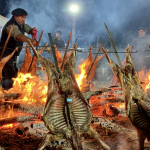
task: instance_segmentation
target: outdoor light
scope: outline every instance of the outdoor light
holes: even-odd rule
[[[70,11],[75,12],[79,11],[78,10],[78,6],[76,5],[71,5],[70,7]]]
[[[74,4],[73,3],[70,7],[70,11],[72,12],[72,46],[74,46],[75,40],[75,21],[76,13],[78,10],[78,6]]]

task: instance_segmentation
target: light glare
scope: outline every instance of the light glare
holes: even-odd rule
[[[70,11],[75,12],[79,11],[78,10],[78,6],[77,5],[73,5],[70,7]]]

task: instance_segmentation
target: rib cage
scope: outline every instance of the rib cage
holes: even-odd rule
[[[74,115],[74,119],[76,123],[77,124],[79,129],[83,129],[86,124],[87,124],[89,119],[90,119],[90,112],[87,105],[83,102],[85,101],[81,101],[81,99],[77,97],[74,96],[72,97],[73,101],[71,107],[72,105],[72,111]]]
[[[129,119],[135,127],[137,131],[139,143],[139,150],[144,150],[144,141],[146,137],[150,142],[150,100],[147,96],[146,92],[145,91],[142,87],[138,76],[134,68],[134,66],[129,52],[129,48],[127,46],[126,53],[126,64],[124,69],[122,69],[109,58],[104,49],[103,50],[104,54],[105,53],[107,60],[111,67],[114,73],[120,82],[121,86],[125,96],[125,107],[127,115]]]
[[[68,122],[66,113],[66,106],[64,98],[59,95],[57,95],[57,97],[55,101],[53,102],[49,108],[50,108],[47,113],[43,116],[44,121],[45,119],[46,125],[50,128],[48,129],[52,130],[51,126],[55,127],[54,128],[55,133],[56,132],[60,130],[66,130],[66,128],[71,127],[66,123]],[[91,115],[89,107],[81,98],[77,97],[76,94],[73,94],[70,98],[72,99],[71,106],[71,110],[70,110],[73,114],[73,120],[77,126],[80,131],[83,132],[84,132],[84,126],[88,123],[90,118],[91,118]]]
[[[58,98],[60,99],[55,100],[52,104],[50,108],[51,108],[45,116],[45,117],[49,119],[46,120],[48,120],[47,124],[49,125],[50,124],[54,126],[55,128],[55,130],[65,128],[67,127],[66,119],[65,114],[65,102],[63,98]],[[57,123],[63,123],[61,126]]]
[[[131,117],[133,117],[134,123],[132,120],[133,124],[134,124],[139,127],[139,128],[145,130],[149,130],[150,132],[150,123],[149,118],[150,116],[147,115],[150,115],[150,102],[145,102],[147,101],[142,100],[139,105],[135,103],[132,105],[131,110]]]
[[[110,150],[110,147],[102,141],[99,135],[90,125],[92,118],[92,114],[89,107],[78,86],[75,79],[74,74],[76,61],[75,52],[73,52],[73,53],[69,59],[65,64],[63,69],[59,71],[56,70],[55,65],[51,63],[51,62],[40,55],[33,47],[31,43],[32,42],[29,42],[36,56],[41,64],[45,69],[47,73],[48,79],[48,87],[47,100],[44,111],[43,117],[42,117],[45,124],[48,129],[49,129],[50,133],[47,134],[40,145],[38,149],[39,150],[43,150],[45,146],[50,144],[53,140],[65,138],[69,140],[71,145],[74,150],[83,150],[80,139],[80,135],[84,133],[88,133],[89,134],[99,142],[105,149]],[[73,102],[66,102],[66,98],[71,98]],[[75,50],[77,47],[77,45],[75,45]]]

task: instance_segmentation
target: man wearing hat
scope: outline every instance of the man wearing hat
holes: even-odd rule
[[[133,50],[131,51],[137,51],[137,53],[132,53],[131,55],[134,65],[136,71],[138,72],[142,70],[143,69],[145,71],[149,69],[150,69],[149,58],[150,56],[148,56],[149,54],[148,52],[144,52],[149,49],[150,39],[150,35],[146,34],[146,29],[144,27],[140,27],[138,30],[138,32],[139,38],[138,38],[129,44],[130,48],[132,47],[130,46],[133,46]]]
[[[9,40],[7,44],[6,48],[2,57],[8,56],[10,54],[14,51],[16,47],[20,47],[19,48],[11,58],[5,65],[2,71],[2,77],[3,75],[2,82],[2,87],[6,90],[10,89],[12,87],[13,83],[12,77],[13,78],[17,77],[18,69],[16,65],[17,56],[19,56],[21,50],[23,45],[23,42],[27,42],[28,38],[31,41],[34,46],[38,45],[38,42],[36,41],[37,33],[38,32],[36,28],[31,28],[29,25],[25,24],[25,19],[28,14],[27,13],[24,9],[18,8],[12,11],[12,17],[4,26],[2,30],[2,32],[0,44],[0,53],[2,52],[4,45],[8,36],[10,30],[13,24],[14,24],[14,26]],[[32,38],[32,39],[25,36],[25,31],[27,34],[31,34]]]
[[[61,36],[62,34],[62,30],[58,29],[55,31],[56,35],[53,39],[53,43],[58,47],[60,48],[64,48],[65,47],[65,43]]]

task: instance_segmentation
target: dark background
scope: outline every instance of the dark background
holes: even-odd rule
[[[38,37],[43,29],[44,31],[44,35],[41,42],[45,43],[48,41],[47,34],[50,31],[54,37],[56,28],[60,28],[64,31],[62,36],[67,44],[69,34],[72,28],[72,14],[69,9],[70,4],[74,3],[79,6],[79,10],[76,14],[76,38],[79,34],[83,37],[79,37],[77,42],[81,48],[85,46],[86,35],[87,37],[87,42],[90,42],[90,45],[95,44],[99,35],[101,40],[105,39],[105,43],[109,42],[104,26],[104,22],[106,23],[112,35],[116,35],[115,43],[117,47],[125,48],[127,44],[133,40],[138,37],[137,31],[139,27],[143,27],[143,26],[147,28],[147,33],[150,33],[150,8],[149,10],[150,4],[150,0],[128,0],[124,1],[116,0],[111,1],[109,0],[75,0],[77,1],[69,0],[38,0],[32,0],[34,1],[29,0],[23,1],[25,0],[0,0],[0,14],[10,19],[12,10],[18,7],[24,8],[29,14],[26,19],[26,23],[31,26],[35,26],[39,30]]]
[[[147,31],[147,34],[150,34],[150,0],[124,0],[126,1],[116,0],[111,1],[109,0],[57,0],[0,0],[0,14],[10,19],[12,15],[11,14],[12,10],[20,7],[24,9],[29,13],[26,19],[26,23],[33,27],[35,26],[38,30],[38,39],[42,30],[44,31],[40,44],[40,46],[44,45],[49,41],[47,33],[52,33],[53,38],[55,35],[55,31],[58,27],[64,31],[62,36],[66,43],[67,43],[70,31],[72,30],[72,23],[73,13],[70,12],[69,7],[72,4],[77,4],[79,7],[79,11],[75,14],[76,22],[76,37],[80,35],[83,36],[78,38],[77,42],[78,46],[85,48],[85,42],[87,39],[87,45],[96,45],[98,36],[100,37],[100,44],[104,39],[104,47],[110,49],[110,42],[106,31],[104,26],[104,22],[106,23],[112,36],[116,37],[115,38],[115,44],[118,51],[124,51],[128,43],[134,41],[138,36],[138,27],[145,27]],[[78,53],[78,59],[87,57],[87,53]],[[119,54],[123,62],[126,54]],[[114,54],[109,54],[115,58]],[[22,56],[21,58],[22,62],[23,60]],[[45,56],[47,55],[45,52]],[[78,64],[81,62],[77,62]]]

